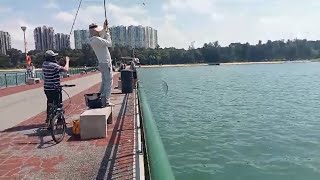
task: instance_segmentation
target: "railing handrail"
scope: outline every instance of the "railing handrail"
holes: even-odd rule
[[[146,96],[142,87],[138,86],[138,95],[141,114],[143,126],[147,155],[149,171],[150,171],[150,179],[155,180],[174,180],[175,178],[170,164],[164,147],[154,119],[149,106],[147,100]]]
[[[1,73],[0,71],[0,88],[5,88],[11,86],[16,86],[25,84],[27,82],[27,78],[32,76],[27,72],[5,72]],[[73,68],[70,68],[68,72],[70,75],[79,74],[85,69],[86,69],[89,71],[93,69],[95,69],[98,67],[85,67],[87,68],[81,67],[77,67]],[[36,78],[42,78],[42,70],[40,70],[38,69],[34,74]],[[22,77],[24,76],[23,80],[21,82],[21,77]],[[19,77],[20,81],[18,79]]]

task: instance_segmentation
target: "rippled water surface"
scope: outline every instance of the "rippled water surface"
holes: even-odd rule
[[[142,82],[145,91],[173,169],[177,179],[186,180],[186,179],[243,180],[253,179],[258,180],[320,180],[320,63],[287,63],[285,64],[233,65],[193,67],[147,68],[139,69],[139,77]],[[162,79],[168,84],[169,90],[167,96],[163,91]]]

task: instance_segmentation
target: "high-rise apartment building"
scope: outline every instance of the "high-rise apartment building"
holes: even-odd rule
[[[147,45],[147,47],[152,48],[153,42],[152,43],[153,39],[153,29],[150,27],[146,27],[147,34],[146,32],[147,36],[145,37],[147,37],[146,41]]]
[[[128,35],[127,40],[127,46],[131,47],[129,48],[134,48],[136,47],[135,42],[136,42],[135,38],[136,32],[135,33],[136,29],[135,26],[129,26],[127,30]]]
[[[154,29],[154,43],[155,47],[153,48],[157,48],[158,44],[158,33],[156,29]]]
[[[36,50],[40,50],[45,51],[49,49],[54,49],[54,30],[52,27],[42,26],[44,27],[39,27],[35,28],[34,32],[35,48]]]
[[[120,47],[126,46],[128,45],[127,40],[127,30],[125,26],[117,26],[115,27],[111,27],[110,29],[111,33],[112,41],[113,46],[122,46]]]
[[[144,37],[145,32],[145,28],[141,26],[135,26],[135,44],[136,46],[134,47],[139,48],[148,48],[145,45],[145,35]]]
[[[69,49],[70,47],[70,36],[66,34],[58,33],[54,35],[55,39],[55,50],[57,50],[60,51],[58,50]]]
[[[75,30],[74,32],[75,48],[76,49],[82,49],[83,44],[88,44],[89,42],[89,31],[87,30]]]
[[[6,56],[8,49],[12,48],[11,47],[11,38],[9,33],[8,32],[0,31],[0,54],[5,54]]]
[[[122,26],[111,27],[111,36],[113,44],[113,46],[127,46],[131,48],[154,48],[157,46],[158,42],[157,30],[154,29],[150,27],[136,26],[130,26],[128,27]]]

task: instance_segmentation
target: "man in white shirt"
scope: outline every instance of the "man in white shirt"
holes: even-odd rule
[[[113,105],[110,101],[111,91],[113,78],[112,71],[112,65],[110,51],[109,53],[108,47],[111,47],[112,45],[111,37],[109,32],[108,23],[107,19],[106,19],[103,27],[93,24],[89,25],[89,27],[90,37],[89,42],[95,53],[98,59],[99,63],[99,69],[101,73],[102,77],[102,82],[100,91],[101,95],[101,98],[106,98],[106,102],[108,106],[112,106]]]

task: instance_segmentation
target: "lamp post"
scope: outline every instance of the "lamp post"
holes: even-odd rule
[[[25,32],[27,28],[25,27],[27,26],[22,26],[21,28],[24,34],[24,42],[25,54],[26,58],[27,57],[27,53],[26,50],[27,52],[26,48],[27,50],[26,45],[26,41]]]
[[[27,53],[26,50],[27,52],[26,48],[27,50],[26,45],[26,41],[25,32],[27,28],[25,27],[27,26],[22,26],[21,28],[24,34],[24,43],[25,57],[25,61],[27,62]],[[29,67],[27,63],[27,76],[29,77],[30,73],[29,75],[30,71],[29,73]]]

